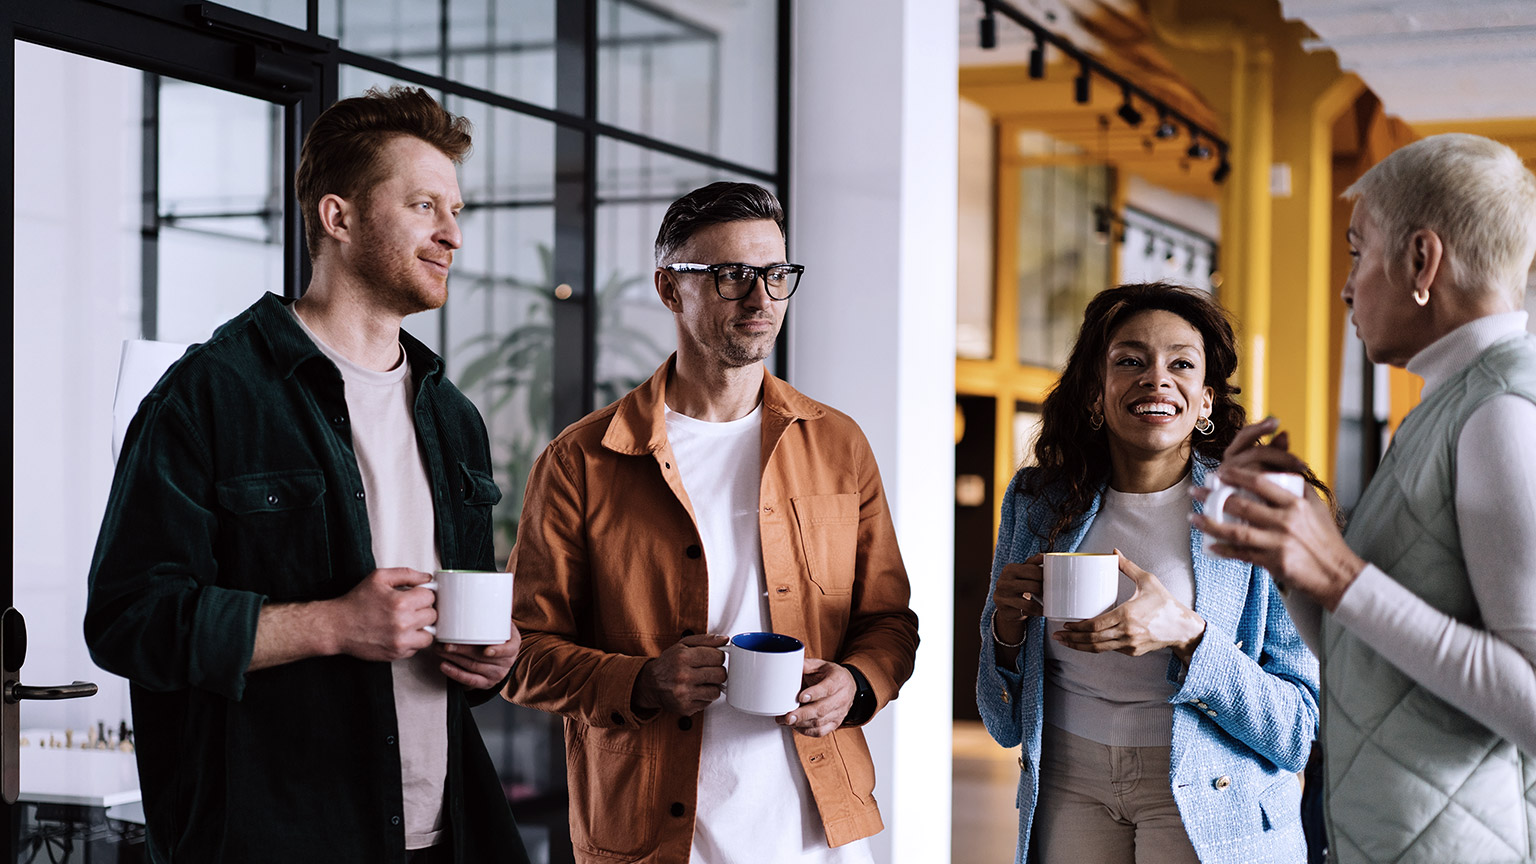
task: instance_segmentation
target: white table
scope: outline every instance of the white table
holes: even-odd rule
[[[87,750],[40,747],[35,745],[20,748],[20,784],[18,800],[31,803],[62,804],[106,809],[140,802],[141,796],[134,754],[113,750]]]

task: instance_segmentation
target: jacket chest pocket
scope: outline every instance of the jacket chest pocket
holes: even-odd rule
[[[485,566],[477,561],[482,551],[492,544],[493,516],[494,506],[501,500],[502,494],[491,474],[478,470],[460,461],[459,466],[459,492],[462,503],[462,518],[458,527],[460,554],[464,559],[459,566]]]
[[[275,600],[309,598],[331,578],[324,496],[326,486],[321,469],[243,475],[216,482],[216,495],[222,511],[219,529],[221,544],[219,583],[230,587],[260,592]]]
[[[853,493],[797,497],[791,499],[806,564],[811,578],[824,594],[833,595],[851,593],[855,572],[859,515],[858,495]]]

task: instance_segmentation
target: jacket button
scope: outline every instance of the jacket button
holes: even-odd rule
[[[701,547],[696,544],[691,544],[686,548],[685,553],[689,559],[698,559],[702,553]]]
[[[624,725],[624,716],[618,710],[611,713],[610,719],[617,725]]]
[[[360,490],[355,492],[355,498],[358,500],[363,500],[365,496],[364,491]]]
[[[1001,691],[1001,696],[1004,704],[1011,704],[1011,696],[1009,692],[1005,687]]]
[[[390,735],[386,737],[386,744],[392,746],[396,744],[396,736]]]
[[[1218,715],[1215,710],[1207,710],[1205,713],[1212,718],[1216,718]]]
[[[1232,784],[1229,776],[1224,775],[1217,778],[1213,783],[1214,788],[1218,790],[1225,790]]]
[[[1020,755],[1017,760],[1019,767],[1021,771],[1026,770],[1027,767],[1023,755]]]
[[[790,589],[786,586],[778,586],[776,589],[776,593],[780,595],[785,595],[789,593]]]
[[[390,818],[391,825],[397,826],[401,824],[401,818],[397,815]]]
[[[672,816],[677,817],[682,817],[685,812],[685,808],[683,804],[679,802],[674,802],[669,809]]]
[[[339,415],[332,418],[332,423],[336,425],[342,425],[345,421],[345,417]]]
[[[689,717],[681,717],[678,721],[678,728],[683,731],[690,731],[693,725],[693,720]]]
[[[278,496],[274,494],[268,495],[266,500],[269,505],[274,505],[278,504],[279,500]]]

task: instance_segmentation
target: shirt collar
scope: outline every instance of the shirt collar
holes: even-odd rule
[[[614,416],[603,439],[604,446],[617,452],[633,455],[657,452],[665,445],[665,399],[666,385],[676,361],[675,352],[656,371],[650,378],[621,399],[614,410]],[[765,370],[761,407],[768,413],[777,414],[786,421],[815,419],[825,415],[825,409]]]
[[[284,378],[291,377],[302,364],[315,359],[329,360],[294,318],[288,307],[294,301],[269,292],[253,308],[253,321],[272,353],[276,365]],[[400,341],[412,370],[413,378],[418,387],[424,377],[441,378],[444,370],[441,359],[421,342],[402,329]]]
[[[1525,331],[1529,313],[1522,310],[1484,316],[1457,327],[1417,353],[1407,364],[1407,370],[1425,380],[1421,397],[1425,397],[1453,376],[1472,364],[1483,352],[1496,343],[1508,337]]]

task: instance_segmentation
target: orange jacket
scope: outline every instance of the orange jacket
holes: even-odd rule
[[[581,861],[687,862],[691,845],[702,732],[698,718],[634,713],[630,696],[641,666],[686,635],[707,632],[708,581],[699,533],[664,430],[664,394],[673,361],[669,359],[650,379],[616,403],[573,424],[548,446],[531,471],[510,569],[516,574],[514,617],[524,640],[505,695],[518,704],[560,714],[565,720],[572,840]],[[910,590],[873,453],[855,422],[764,373],[759,523],[771,629],[805,641],[806,656],[850,663],[866,675],[882,709],[912,672],[918,640],[916,615],[908,608]],[[822,739],[793,736],[831,846],[875,834],[883,827],[875,800],[873,764],[861,730],[845,727]]]

